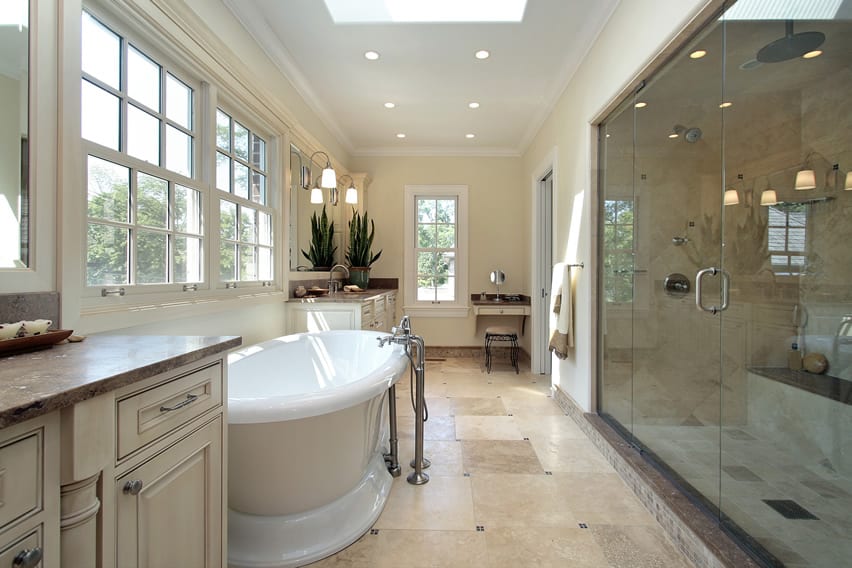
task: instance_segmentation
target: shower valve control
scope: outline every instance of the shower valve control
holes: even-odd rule
[[[691,287],[688,277],[680,273],[671,273],[664,279],[664,289],[668,295],[680,297],[687,295],[690,291]]]

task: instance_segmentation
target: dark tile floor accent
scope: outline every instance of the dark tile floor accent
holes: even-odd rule
[[[722,469],[737,481],[756,482],[760,482],[764,480],[747,467],[743,466],[738,466],[730,465],[728,466],[723,466]]]
[[[793,500],[785,500],[787,499],[775,500],[763,499],[764,504],[765,503],[787,519],[802,520],[819,520],[819,518]]]

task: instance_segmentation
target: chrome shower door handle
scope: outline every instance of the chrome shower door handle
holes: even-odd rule
[[[703,303],[702,293],[703,289],[703,278],[707,275],[715,276],[719,271],[715,266],[697,271],[695,279],[695,304],[698,309],[714,314],[718,312],[719,308],[716,306],[705,307]],[[723,283],[723,303],[727,308],[726,301],[726,292],[724,292],[725,287]]]

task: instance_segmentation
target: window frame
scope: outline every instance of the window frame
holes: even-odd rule
[[[603,210],[601,229],[602,266],[605,271],[607,264],[607,254],[613,254],[630,255],[634,265],[630,271],[631,277],[631,299],[628,301],[621,301],[609,300],[606,287],[608,279],[604,278],[604,284],[602,292],[604,303],[609,306],[622,306],[635,303],[636,299],[635,258],[637,248],[636,229],[637,207],[638,205],[636,197],[617,197],[609,199],[605,197],[602,204]],[[612,248],[607,246],[606,231],[606,227],[612,226],[616,232],[619,227],[624,227],[628,224],[618,224],[617,219],[618,204],[616,207],[616,223],[606,223],[606,206],[608,202],[625,202],[630,203],[633,215],[633,220],[630,224],[631,230],[631,249],[619,248]],[[610,275],[614,276],[619,273],[613,271]]]
[[[800,204],[776,204],[767,207],[766,235],[767,241],[767,252],[769,259],[770,269],[776,276],[787,277],[795,277],[803,275],[807,269],[807,240],[809,235],[808,228],[809,212],[806,205]],[[782,230],[784,237],[784,248],[772,250],[771,233],[773,229]],[[789,248],[791,237],[791,230],[802,231],[802,250],[793,251]],[[800,213],[804,216],[802,224],[791,225],[791,213]],[[772,211],[784,215],[784,224],[772,224]],[[784,265],[773,263],[773,257],[783,257],[787,260]],[[799,264],[793,264],[792,257],[800,257],[804,260]]]
[[[157,48],[149,33],[129,24],[112,12],[88,4],[81,6],[80,22],[84,12],[119,37],[121,65],[126,66],[127,52],[131,46],[160,66],[160,133],[160,167],[126,153],[126,106],[135,103],[127,94],[125,71],[122,66],[120,111],[120,151],[88,140],[79,131],[82,194],[80,251],[79,295],[83,314],[103,311],[105,303],[117,309],[131,308],[136,305],[167,306],[206,302],[209,297],[247,298],[247,294],[260,297],[281,293],[283,273],[281,253],[285,239],[281,232],[280,218],[284,215],[283,180],[285,176],[278,154],[284,135],[275,133],[276,116],[263,116],[250,102],[226,89],[228,85],[217,86],[209,82],[213,77],[202,71],[187,71],[190,58],[182,50],[168,56]],[[89,155],[168,181],[170,205],[173,199],[172,189],[177,184],[200,192],[202,233],[201,282],[150,284],[137,283],[88,285],[88,179],[87,164]],[[255,244],[269,249],[271,268],[270,278],[252,280],[226,282],[220,279],[220,240],[219,191],[216,187],[216,112],[219,108],[264,141],[266,206],[229,194],[228,200],[268,213],[272,237],[270,246]],[[169,126],[181,127],[181,123],[166,119],[166,92],[169,76],[191,89],[191,131],[193,136],[191,154],[191,178],[167,168],[166,132]],[[78,67],[79,88],[92,78]],[[169,279],[173,278],[174,255],[169,251]],[[128,258],[128,274],[135,270],[135,259]],[[187,296],[185,292],[200,293],[197,300]],[[169,226],[174,227],[174,218],[170,210]]]
[[[265,287],[272,286],[283,269],[278,258],[281,245],[279,218],[283,216],[280,205],[283,201],[279,191],[272,191],[269,187],[276,187],[273,183],[276,179],[275,170],[278,145],[278,139],[256,125],[258,121],[246,119],[244,115],[233,110],[236,105],[220,98],[213,111],[213,127],[211,162],[211,211],[216,220],[215,229],[216,249],[210,253],[217,261],[211,268],[211,276],[214,287],[218,289]],[[238,232],[236,240],[226,239],[238,246],[253,246],[256,253],[262,249],[268,249],[272,263],[270,279],[255,278],[251,280],[235,279],[222,279],[221,268],[222,263],[221,206],[222,200],[236,205],[239,212],[244,206],[255,210],[255,242],[242,241]],[[264,144],[264,169],[255,166],[251,159],[246,160],[238,156],[234,148],[234,124],[238,124],[248,131],[248,153],[252,154],[252,143],[255,137],[260,139]],[[231,122],[229,148],[226,152],[217,145],[215,131],[219,112],[228,116]],[[246,199],[234,193],[234,163],[248,167],[249,183],[249,195]],[[230,159],[229,176],[229,190],[219,189],[217,178],[217,157],[219,153],[225,154]],[[266,204],[251,200],[251,178],[254,173],[259,173],[265,180]],[[260,222],[260,213],[268,214],[270,221],[271,245],[262,245],[259,238]],[[238,212],[237,219],[241,218]]]
[[[406,314],[417,317],[468,317],[470,303],[468,277],[469,242],[468,238],[469,228],[468,185],[404,185],[404,309]],[[455,300],[450,302],[446,301],[417,301],[417,202],[418,198],[441,199],[454,199],[457,203],[456,217],[455,278]]]

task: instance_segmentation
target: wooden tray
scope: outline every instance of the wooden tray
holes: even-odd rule
[[[0,340],[0,356],[7,356],[42,349],[50,348],[55,344],[69,337],[73,332],[73,330],[51,330],[42,334],[4,340]]]

